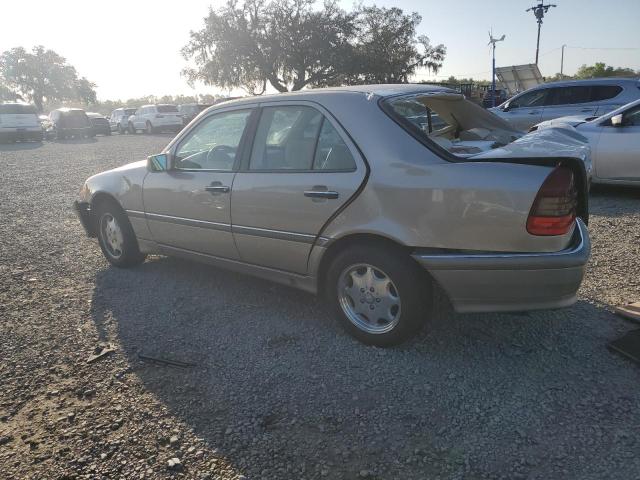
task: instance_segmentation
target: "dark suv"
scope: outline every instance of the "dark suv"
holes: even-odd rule
[[[48,130],[48,135],[57,139],[64,139],[72,136],[77,138],[88,137],[94,137],[95,133],[91,122],[84,110],[77,108],[61,108],[51,111],[49,117],[51,124]]]

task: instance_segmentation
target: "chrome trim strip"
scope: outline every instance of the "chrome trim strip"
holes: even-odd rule
[[[284,231],[253,227],[233,225],[231,230],[235,233],[271,238],[290,241],[312,244],[315,242],[315,235]]]
[[[129,217],[140,218],[146,218],[145,215],[145,213],[141,211],[131,210],[126,210],[126,212]]]
[[[134,210],[126,210],[127,215],[134,218],[147,218],[145,219],[179,224],[183,225],[210,229],[249,235],[310,244],[316,243],[316,235],[261,228],[235,225],[231,225],[223,223],[206,221],[153,213],[146,213]],[[323,237],[318,237],[318,245],[325,246],[330,242],[330,239]]]
[[[149,220],[172,223],[189,226],[229,232],[231,231],[231,225],[223,223],[192,219],[167,215],[151,213],[146,213],[146,218]]]
[[[591,246],[588,232],[582,220],[577,219],[572,241],[569,247],[563,250],[555,252],[509,253],[440,253],[415,253],[411,256],[424,267],[430,270],[472,270],[479,269],[483,270],[536,269],[554,269],[584,266],[588,260]]]

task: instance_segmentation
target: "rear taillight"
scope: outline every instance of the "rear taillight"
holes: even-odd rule
[[[575,221],[576,215],[576,204],[577,194],[572,171],[564,167],[556,167],[544,181],[535,199],[527,220],[527,230],[531,235],[544,236],[563,235],[570,231]]]

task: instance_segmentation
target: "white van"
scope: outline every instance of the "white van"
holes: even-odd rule
[[[0,141],[32,140],[43,141],[43,130],[38,118],[38,114],[36,108],[32,105],[20,103],[4,103],[0,105]]]

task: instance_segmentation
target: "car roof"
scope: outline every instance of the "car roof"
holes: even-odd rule
[[[216,103],[215,106],[223,105],[261,102],[277,100],[302,99],[311,100],[329,95],[354,94],[369,94],[384,98],[404,94],[409,95],[419,93],[459,93],[449,88],[427,84],[377,84],[373,85],[360,85],[340,87],[335,87],[317,88],[281,93],[257,96],[244,97],[236,99]]]
[[[62,112],[66,112],[79,111],[84,112],[84,110],[79,108],[66,107],[62,107],[55,110]]]
[[[596,84],[624,84],[626,83],[636,85],[640,82],[640,78],[632,77],[600,77],[596,78],[577,80],[566,80],[542,84],[533,88],[549,87],[574,86]]]

